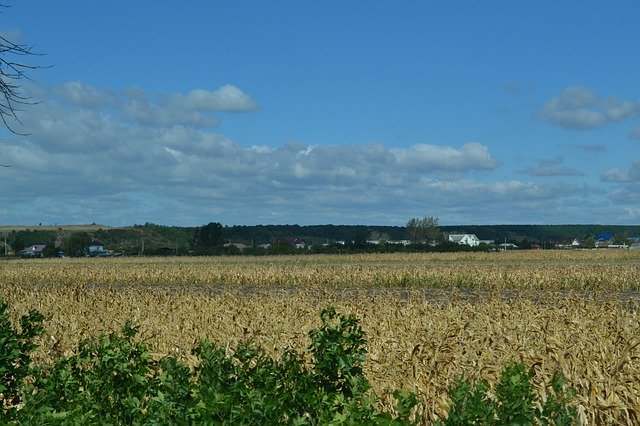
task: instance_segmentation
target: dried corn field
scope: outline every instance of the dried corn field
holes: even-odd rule
[[[446,390],[457,376],[482,377],[495,384],[505,363],[518,360],[535,368],[538,393],[545,395],[543,384],[558,370],[578,392],[577,401],[583,423],[640,423],[640,324],[639,319],[640,253],[631,251],[593,251],[577,252],[543,251],[502,253],[267,257],[59,259],[0,262],[0,292],[11,302],[15,316],[35,307],[47,316],[47,331],[37,355],[41,363],[74,349],[80,339],[120,329],[125,320],[133,319],[155,356],[173,354],[193,362],[190,352],[196,342],[204,338],[233,347],[238,341],[251,339],[272,355],[289,346],[302,350],[308,345],[307,332],[319,324],[318,310],[331,303],[341,312],[357,314],[368,337],[369,362],[365,366],[374,391],[389,405],[393,389],[406,388],[419,392],[429,421],[445,415],[447,407]]]

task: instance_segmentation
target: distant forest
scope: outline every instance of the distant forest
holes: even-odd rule
[[[8,248],[17,251],[30,245],[43,244],[57,248],[63,248],[73,235],[83,234],[85,239],[95,239],[103,243],[106,249],[117,252],[135,254],[185,254],[193,252],[198,243],[198,238],[205,238],[198,231],[206,227],[186,227],[166,226],[148,223],[129,227],[115,228],[105,227],[83,232],[82,233],[63,228],[41,230],[37,228],[0,232],[0,243],[6,241]],[[261,225],[245,226],[241,225],[225,226],[215,223],[216,227],[213,244],[221,246],[226,243],[240,244],[251,247],[272,244],[280,237],[297,237],[305,241],[307,245],[318,246],[342,242],[351,243],[355,241],[380,240],[398,241],[407,239],[407,228],[402,226],[346,225]],[[576,238],[580,240],[606,233],[636,237],[640,236],[640,226],[604,225],[466,225],[462,226],[439,226],[442,233],[472,233],[482,240],[494,240],[497,244],[505,242],[517,244],[524,248],[535,244],[545,247],[550,247],[559,239]]]

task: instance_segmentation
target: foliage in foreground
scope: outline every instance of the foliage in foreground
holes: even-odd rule
[[[4,416],[10,417],[15,415],[17,406],[22,400],[21,393],[25,380],[31,373],[31,353],[37,346],[32,340],[42,334],[44,329],[42,324],[44,320],[43,315],[34,310],[20,318],[20,329],[14,328],[7,313],[9,304],[0,298],[0,394],[2,398]]]
[[[397,403],[392,413],[380,411],[376,406],[377,399],[369,393],[370,386],[362,370],[366,354],[364,334],[356,317],[337,314],[333,308],[321,310],[322,327],[310,332],[309,362],[305,362],[305,356],[289,349],[277,360],[266,356],[254,345],[245,342],[232,351],[203,340],[193,351],[200,361],[193,370],[173,357],[166,357],[158,361],[152,359],[145,344],[134,340],[138,329],[128,322],[120,332],[82,341],[73,356],[61,357],[50,367],[35,367],[30,365],[30,354],[36,347],[32,340],[43,332],[43,316],[34,311],[21,317],[19,330],[13,327],[7,313],[8,304],[0,301],[0,394],[3,401],[2,423],[27,424],[288,424],[297,425],[336,424],[369,424],[400,425],[421,423],[416,394],[398,391],[393,394]],[[497,401],[489,400],[487,382],[473,383],[459,379],[449,393],[452,403],[446,424],[564,424],[572,424],[576,412],[566,408],[570,398],[564,392],[564,384],[561,378],[554,378],[552,396],[537,410],[531,375],[521,363],[506,367],[496,389]]]
[[[560,375],[554,375],[546,401],[541,404],[541,408],[537,408],[536,399],[532,382],[533,374],[521,363],[514,363],[506,366],[502,373],[500,381],[495,390],[495,399],[489,398],[489,387],[487,382],[483,380],[473,383],[467,380],[458,379],[449,391],[451,404],[447,420],[441,424],[448,425],[496,424],[503,425],[569,425],[574,423],[577,416],[576,407],[571,407],[567,404],[574,395],[572,390],[565,390],[565,381]]]

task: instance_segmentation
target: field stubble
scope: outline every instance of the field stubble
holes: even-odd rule
[[[418,392],[430,421],[447,413],[446,391],[456,377],[483,378],[495,385],[504,364],[518,360],[534,368],[537,393],[544,396],[553,372],[561,372],[578,393],[577,401],[582,420],[591,423],[640,423],[640,333],[637,296],[640,254],[589,252],[544,252],[536,253],[271,257],[265,258],[64,259],[0,262],[0,292],[10,301],[16,316],[34,307],[47,316],[46,331],[37,354],[37,362],[50,362],[54,357],[72,351],[81,339],[119,330],[128,318],[140,326],[141,334],[155,356],[175,355],[193,364],[191,349],[203,338],[233,348],[238,341],[252,340],[273,356],[289,346],[301,351],[308,346],[307,332],[319,325],[318,311],[331,303],[339,312],[356,314],[367,334],[369,355],[366,367],[374,392],[391,407],[391,391],[402,387]]]

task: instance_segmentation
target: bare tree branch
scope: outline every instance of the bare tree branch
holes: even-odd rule
[[[8,121],[9,118],[21,124],[22,124],[16,112],[21,111],[21,105],[32,105],[37,103],[22,94],[20,84],[20,80],[25,79],[29,79],[25,74],[27,71],[39,68],[39,66],[30,65],[18,60],[19,57],[36,56],[40,54],[33,52],[33,46],[18,44],[8,40],[4,37],[0,35],[0,117],[5,127],[13,133],[20,134],[14,130]]]
[[[39,103],[22,94],[20,80],[25,79],[30,80],[26,73],[27,72],[41,67],[23,62],[23,58],[34,56],[40,56],[41,54],[34,52],[34,46],[15,43],[0,35],[0,118],[5,127],[14,134],[25,135],[16,131],[9,122],[11,121],[22,124],[17,113],[21,110],[21,106]],[[11,6],[1,3],[0,2],[0,8],[7,8]],[[3,167],[9,167],[8,165],[0,164]]]

